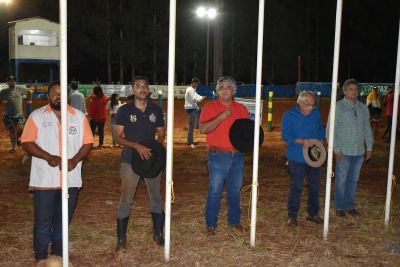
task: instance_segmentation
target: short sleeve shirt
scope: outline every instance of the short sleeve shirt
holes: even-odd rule
[[[231,110],[232,114],[217,126],[212,132],[208,133],[206,137],[206,141],[207,145],[224,149],[233,149],[233,146],[230,141],[229,136],[229,132],[230,128],[236,119],[249,118],[248,109],[243,105],[232,100],[231,106]],[[206,104],[203,109],[200,116],[200,122],[206,122],[212,120],[228,108],[219,100],[219,99],[214,101],[213,101]]]
[[[14,87],[13,89],[9,88],[4,89],[0,91],[0,100],[5,101],[6,101],[5,113],[10,114],[22,114],[22,96],[23,94],[27,94],[28,90],[28,89],[23,88],[19,87]]]
[[[124,105],[119,108],[116,116],[116,120],[115,124],[118,125],[124,126],[124,136],[127,140],[135,142],[142,142],[142,141],[155,138],[156,129],[164,126],[164,116],[162,110],[159,106],[152,103],[148,103],[144,112],[143,112],[135,106],[134,101],[131,101]],[[130,163],[131,158],[132,148],[124,147],[122,151],[122,163]]]

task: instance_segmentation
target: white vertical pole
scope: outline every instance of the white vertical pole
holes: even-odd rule
[[[399,25],[399,32],[398,41],[397,60],[396,69],[395,86],[394,99],[392,119],[391,137],[390,148],[389,162],[387,182],[386,207],[385,205],[385,219],[384,223],[386,230],[389,225],[390,208],[391,198],[392,184],[393,166],[394,162],[395,144],[397,129],[398,106],[399,100],[400,73],[400,22]]]
[[[259,145],[260,123],[260,113],[261,109],[260,105],[261,99],[261,93],[262,71],[263,47],[264,19],[264,14],[265,0],[260,0],[259,5],[258,36],[257,53],[257,63],[256,86],[256,99],[255,122],[254,137],[253,160],[252,195],[250,235],[250,243],[253,248],[255,245],[256,223],[257,215],[257,211],[258,175],[259,153]]]
[[[337,89],[338,75],[339,61],[340,45],[341,27],[342,7],[343,3],[342,0],[337,0],[336,20],[335,29],[334,57],[333,64],[333,71],[332,82],[331,97],[330,114],[329,127],[328,150],[328,160],[326,182],[325,207],[324,217],[323,238],[325,240],[327,240],[328,233],[329,219],[330,200],[331,190],[331,184],[333,160],[333,152],[334,130],[335,117],[336,107]]]
[[[176,25],[176,0],[171,0],[170,3],[169,34],[169,44],[168,79],[168,98],[167,121],[167,155],[166,178],[166,188],[165,211],[165,260],[169,262],[170,256],[170,234],[171,212],[171,197],[173,162],[173,139],[174,105],[174,88],[175,80],[174,82],[175,72],[175,47]]]
[[[69,245],[68,226],[68,188],[67,177],[68,173],[67,140],[67,68],[67,0],[60,0],[60,51],[61,56],[60,59],[60,70],[61,102],[61,124],[62,134],[61,138],[62,142],[62,156],[61,154],[62,162],[62,221],[63,253],[63,266],[68,266],[69,258],[68,243]]]

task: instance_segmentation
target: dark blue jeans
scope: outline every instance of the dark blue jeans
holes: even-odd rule
[[[61,189],[55,189],[53,190],[35,190],[33,194],[34,214],[33,245],[34,245],[35,257],[36,261],[48,258],[48,246],[51,241],[51,255],[62,256],[62,208]],[[69,222],[71,221],[76,205],[78,192],[78,188],[69,188],[69,197],[68,201],[69,209]]]
[[[309,214],[313,216],[318,215],[319,209],[319,202],[320,182],[322,167],[315,168],[311,167],[304,163],[300,163],[289,159],[288,168],[290,179],[290,190],[288,200],[288,217],[293,219],[297,218],[298,212],[299,211],[304,177],[307,176],[308,194],[308,207],[307,209]]]
[[[95,136],[95,132],[97,127],[98,127],[99,143],[99,144],[101,147],[104,143],[104,127],[105,123],[104,122],[94,121],[92,118],[90,121],[90,125],[93,135],[94,136]]]
[[[226,182],[227,188],[228,221],[229,226],[230,225],[240,224],[240,217],[241,213],[240,206],[240,192],[243,181],[244,153],[234,153],[208,152],[209,185],[206,208],[205,207],[206,227],[216,227],[220,208],[221,195]]]

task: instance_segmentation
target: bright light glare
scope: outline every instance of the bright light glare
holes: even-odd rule
[[[0,0],[0,3],[9,4],[13,1],[11,0]]]
[[[197,16],[201,18],[205,16],[207,12],[206,13],[206,9],[203,7],[199,7],[196,11]]]
[[[216,9],[212,8],[211,8],[207,11],[207,15],[209,19],[212,19],[216,17],[217,13]]]
[[[214,19],[217,15],[217,10],[214,8],[210,8],[206,9],[205,7],[198,7],[196,11],[197,16],[201,18],[206,17],[209,19]]]

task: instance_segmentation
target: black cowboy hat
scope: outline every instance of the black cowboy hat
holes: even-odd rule
[[[303,146],[303,155],[306,162],[309,166],[314,167],[318,167],[322,166],[326,159],[326,152],[325,148],[323,144],[320,140],[315,139],[311,139],[309,140],[312,144],[312,146],[308,147]]]
[[[237,119],[232,125],[229,132],[229,137],[231,143],[235,149],[241,152],[249,152],[253,151],[254,143],[254,120],[248,119]],[[261,146],[264,140],[264,133],[262,128],[260,125],[259,146]]]
[[[162,171],[165,167],[166,163],[166,151],[163,145],[155,140],[146,140],[139,143],[151,149],[151,157],[148,159],[142,159],[139,153],[135,150],[133,150],[131,161],[131,165],[133,172],[140,176],[144,178],[154,178],[158,176]]]

